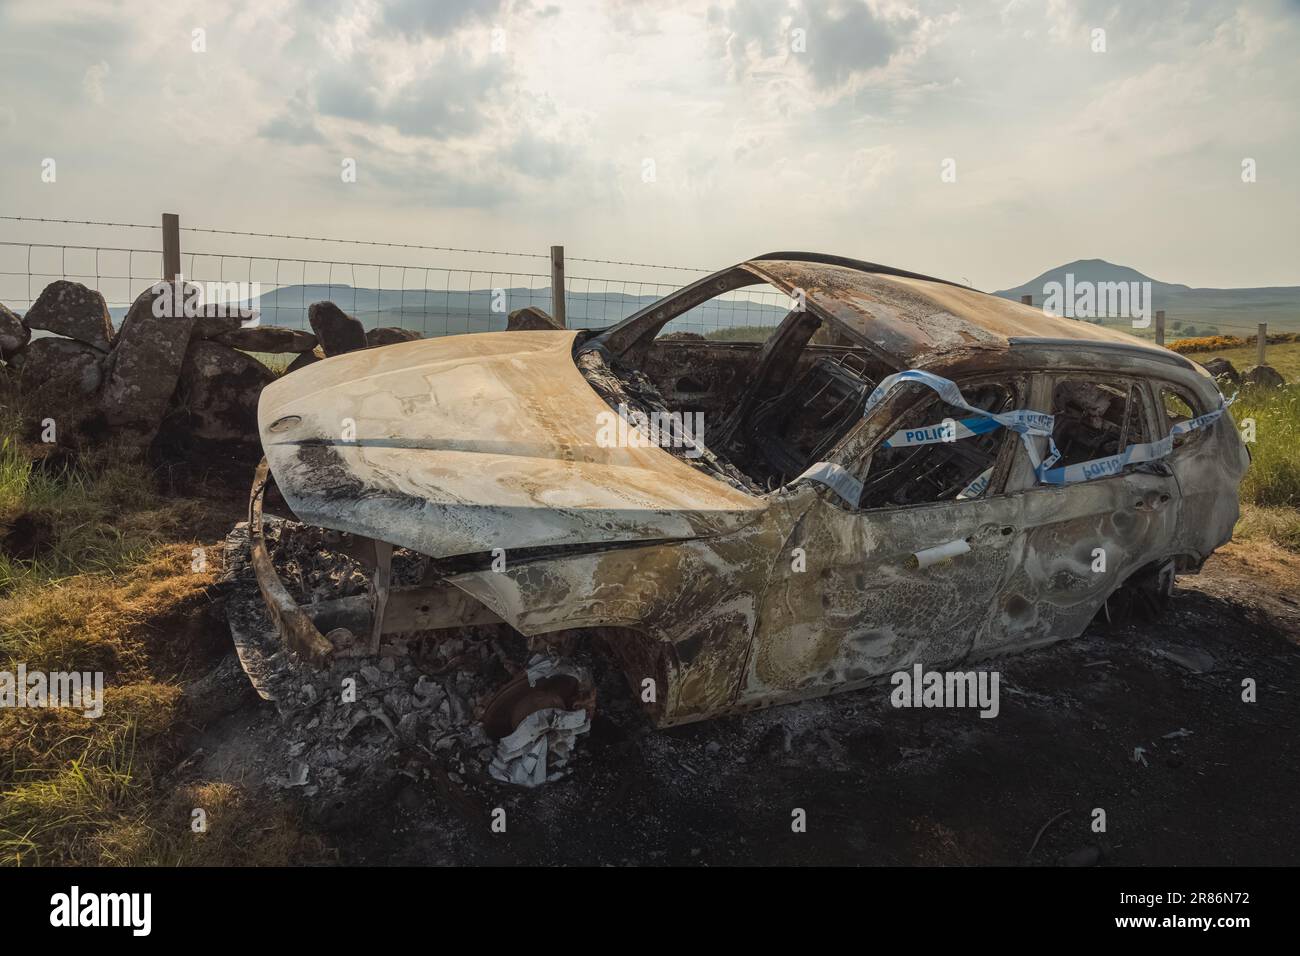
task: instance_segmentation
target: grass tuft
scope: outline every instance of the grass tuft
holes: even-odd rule
[[[1292,509],[1300,508],[1300,384],[1273,389],[1251,388],[1242,390],[1232,407],[1232,415],[1240,430],[1253,421],[1256,441],[1248,445],[1253,460],[1241,487],[1241,499],[1243,503],[1261,507]]]

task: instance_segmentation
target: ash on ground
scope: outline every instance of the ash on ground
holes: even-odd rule
[[[499,687],[516,674],[549,674],[556,668],[581,669],[538,654],[527,660],[521,640],[505,627],[470,627],[452,631],[386,636],[376,656],[338,656],[327,670],[309,666],[288,650],[266,612],[249,559],[248,527],[241,521],[226,538],[223,584],[228,590],[227,615],[242,668],[262,699],[273,702],[279,717],[278,755],[265,763],[265,784],[313,797],[385,787],[397,778],[465,791],[499,790],[503,781],[532,786],[564,777],[574,757],[574,741],[590,727],[590,712],[538,712],[499,744],[488,736],[480,720],[485,706]],[[361,563],[338,550],[340,535],[268,516],[263,520],[267,545],[279,577],[300,606],[366,593],[369,581]],[[394,585],[413,584],[422,579],[426,557],[398,548],[393,559]]]

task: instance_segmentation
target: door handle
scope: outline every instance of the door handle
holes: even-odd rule
[[[1166,492],[1149,491],[1134,503],[1134,509],[1140,511],[1155,512],[1161,510],[1171,499],[1171,495]]]
[[[985,524],[966,539],[970,544],[986,547],[998,547],[1006,544],[1022,529],[1009,525]]]

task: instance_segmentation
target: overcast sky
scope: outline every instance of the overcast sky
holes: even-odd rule
[[[1131,265],[1160,280],[1207,286],[1299,284],[1300,3],[886,0],[739,0],[717,3],[454,0],[63,3],[2,1],[0,18],[0,214],[153,221],[162,210],[178,211],[186,225],[536,251],[563,242],[570,254],[718,267],[768,250],[809,249],[854,256],[994,288],[1011,287],[1071,258],[1099,257]],[[1255,160],[1257,182],[1241,181],[1245,159]],[[56,160],[56,181],[41,181],[46,158]],[[33,235],[4,223],[0,238]],[[347,159],[355,161],[356,182],[342,181]],[[942,181],[948,159],[955,160],[955,182]]]

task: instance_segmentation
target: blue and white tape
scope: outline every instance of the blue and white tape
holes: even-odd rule
[[[869,415],[898,384],[910,383],[920,384],[933,390],[948,404],[969,412],[982,419],[990,420],[1024,435],[1051,436],[1054,423],[1052,415],[1028,410],[1013,410],[1005,412],[992,412],[970,405],[954,382],[930,372],[914,369],[909,369],[889,376],[882,380],[867,400],[864,410],[864,417]]]
[[[863,487],[861,481],[851,474],[843,466],[830,462],[822,461],[813,464],[796,478],[795,481],[809,479],[830,488],[852,507],[857,507],[861,497]]]
[[[1173,451],[1174,438],[1213,425],[1234,401],[1223,398],[1220,407],[1199,417],[1172,425],[1169,435],[1157,441],[1130,446],[1118,454],[1058,468],[1053,467],[1061,456],[1052,438],[1055,418],[1050,414],[1024,409],[995,413],[968,404],[956,383],[930,372],[911,368],[886,377],[867,398],[863,417],[870,415],[897,385],[910,382],[922,385],[934,391],[949,405],[971,413],[975,417],[958,420],[948,419],[935,425],[897,431],[884,442],[884,447],[893,448],[949,442],[988,433],[999,427],[1008,427],[1020,435],[1038,481],[1045,484],[1062,485],[1083,482],[1120,473],[1125,466],[1161,459]],[[862,483],[840,466],[829,462],[817,462],[799,476],[827,485],[855,507],[862,488]],[[986,490],[993,471],[991,466],[975,478],[957,495],[958,500],[979,497]],[[1049,454],[1043,459],[1034,441],[1034,437],[1047,438]]]
[[[947,419],[939,423],[919,428],[901,429],[884,442],[884,447],[893,448],[951,442],[987,433],[1003,427],[1000,423],[988,418],[973,417],[959,420]]]
[[[1128,465],[1152,461],[1165,457],[1172,452],[1175,438],[1214,424],[1224,413],[1233,400],[1224,399],[1220,407],[1196,418],[1174,424],[1166,437],[1154,442],[1133,445],[1118,454],[1058,468],[1049,467],[1060,457],[1055,444],[1049,440],[1052,456],[1036,470],[1038,480],[1046,484],[1061,485],[1082,482],[1118,474]]]
[[[982,472],[957,494],[957,500],[962,500],[980,497],[987,488],[995,466],[991,466]]]

